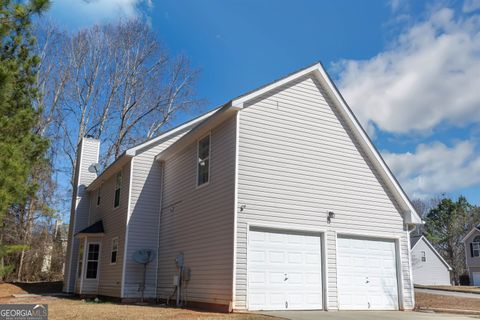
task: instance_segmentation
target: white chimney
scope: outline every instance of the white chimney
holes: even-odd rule
[[[99,155],[100,141],[89,137],[84,137],[78,147],[75,171],[74,186],[73,184],[68,241],[64,279],[64,292],[73,292],[75,287],[76,272],[78,264],[78,257],[79,241],[75,238],[75,234],[88,226],[89,202],[87,188],[89,184],[95,180],[97,176],[97,172],[90,167],[97,164],[99,159]]]

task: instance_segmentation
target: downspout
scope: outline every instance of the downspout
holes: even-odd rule
[[[412,232],[416,230],[417,226],[416,224],[406,224],[407,230],[406,229],[407,239],[408,239],[407,244],[408,248],[407,249],[408,253],[409,267],[409,276],[410,280],[411,290],[412,308],[415,308],[415,296],[413,278],[413,273],[411,255],[411,238],[410,236]]]
[[[160,190],[159,216],[158,217],[158,229],[157,236],[158,234],[157,243],[157,264],[155,270],[156,283],[155,284],[155,300],[158,301],[159,299],[157,289],[158,289],[159,281],[158,276],[160,255],[159,257],[160,242],[161,220],[163,203],[164,183],[164,171],[165,165],[164,161],[159,160],[161,161],[155,161],[157,162],[159,166],[161,171]]]

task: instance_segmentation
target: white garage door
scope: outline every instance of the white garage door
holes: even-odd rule
[[[301,310],[322,309],[322,280],[321,257],[321,241],[319,236],[257,229],[249,231],[248,250],[247,258],[248,262],[248,310]]]
[[[337,246],[338,250],[337,273],[339,308],[343,310],[393,310],[398,309],[398,292],[395,247],[394,241],[388,241],[339,237]]]

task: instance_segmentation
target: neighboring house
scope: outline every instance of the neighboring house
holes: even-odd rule
[[[156,258],[147,265],[144,296],[153,299],[177,299],[191,305],[215,307],[224,310],[344,309],[375,310],[413,309],[414,303],[410,251],[410,232],[421,220],[412,205],[321,65],[318,63],[232,100],[223,106],[126,151],[98,177],[88,167],[98,160],[99,141],[88,138],[82,140],[77,161],[69,246],[64,291],[116,297],[126,300],[140,299],[144,266],[134,262],[132,255],[139,249],[153,249]]]
[[[45,251],[43,257],[41,271],[44,272],[50,272],[52,264],[52,259],[54,254],[59,254],[59,252],[54,252],[55,245],[63,250],[63,254],[65,254],[67,248],[68,238],[68,233],[69,225],[63,224],[61,220],[56,220],[51,241],[51,242],[47,243],[45,247]],[[62,270],[64,273],[65,264],[63,264]]]
[[[411,259],[413,275],[413,280],[414,284],[425,285],[451,285],[451,277],[450,273],[452,269],[427,239],[423,236],[411,237]]]
[[[480,228],[478,224],[461,240],[464,244],[466,260],[466,266],[468,270],[470,282],[470,285],[480,286]]]

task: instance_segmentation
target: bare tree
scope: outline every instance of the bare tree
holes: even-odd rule
[[[73,34],[62,31],[47,21],[39,21],[36,26],[37,52],[41,59],[38,73],[39,95],[35,103],[41,115],[35,131],[50,140],[49,160],[33,170],[31,180],[41,187],[23,203],[11,209],[3,229],[0,235],[6,243],[22,244],[23,250],[9,262],[15,264],[15,279],[20,280],[32,280],[39,271],[40,257],[45,255],[44,248],[52,247],[51,236],[45,226],[56,217],[53,207],[59,189],[55,177],[59,174],[73,182],[73,175],[78,144],[83,136],[90,135],[102,141],[101,164],[104,168],[122,153],[126,148],[159,134],[174,118],[179,111],[188,112],[200,103],[195,97],[194,88],[198,72],[190,67],[186,56],[171,57],[148,26],[140,21],[126,21],[118,24],[92,27]],[[52,250],[57,256],[62,250]],[[52,261],[59,260],[54,256]]]
[[[141,141],[159,134],[172,120],[179,111],[188,111],[200,102],[195,98],[194,88],[198,72],[190,67],[186,56],[170,57],[166,49],[162,46],[149,26],[142,22],[130,20],[113,25],[95,26],[70,35],[57,31],[47,30],[50,36],[62,36],[61,47],[51,46],[52,54],[46,54],[57,57],[48,61],[41,76],[46,88],[50,88],[50,106],[54,107],[54,118],[57,124],[59,145],[67,160],[72,178],[78,143],[83,136],[89,135],[102,140],[102,152],[101,165],[105,166],[119,156],[123,150]]]

